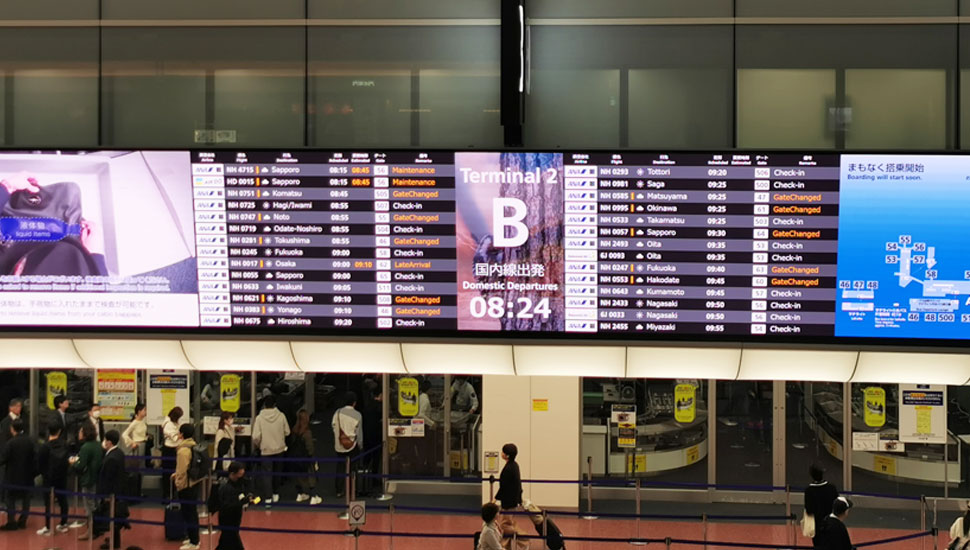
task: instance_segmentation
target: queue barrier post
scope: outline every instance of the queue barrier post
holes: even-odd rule
[[[588,456],[587,459],[586,485],[587,491],[587,514],[583,516],[583,519],[590,520],[594,520],[598,518],[593,513],[592,486],[592,456]]]
[[[355,527],[353,532],[354,540],[354,548],[355,550],[359,550],[359,543],[360,531],[359,527]]]
[[[390,545],[390,550],[394,550],[394,505],[392,502],[389,507]]]
[[[927,508],[925,495],[920,495],[920,530],[926,532],[926,514]],[[920,550],[925,550],[925,537],[920,537]]]
[[[207,546],[208,550],[212,550],[213,546],[213,527],[211,514],[206,513],[207,525]],[[213,480],[211,476],[207,478],[206,486],[208,486],[208,494],[211,495]],[[208,497],[202,501],[206,503],[202,508],[208,513],[208,504],[209,500]]]
[[[708,534],[708,518],[705,512],[702,516],[702,528],[704,545],[704,549],[707,550]]]
[[[49,515],[51,518],[53,515],[55,503],[55,491],[53,486],[52,486],[47,496],[48,500],[47,506],[45,508],[45,525],[48,529],[47,537],[48,539],[48,547],[44,550],[60,550],[53,544],[53,539],[56,529],[52,527],[52,523],[48,519]]]
[[[641,536],[640,528],[641,502],[641,488],[642,484],[640,478],[636,478],[635,483],[635,509],[636,517],[635,519],[636,539],[632,544],[636,546],[642,546],[647,544],[640,540]]]
[[[792,516],[791,497],[791,486],[786,484],[785,488],[786,494],[786,514],[788,517],[787,521],[789,529],[788,530],[789,543],[794,546],[797,541],[797,536],[795,532],[795,523]]]
[[[666,537],[664,543],[665,541],[665,546],[667,550],[670,550],[672,544],[672,540],[671,537]]]
[[[79,501],[80,503],[79,489],[78,491],[79,485],[78,477],[74,475],[73,492],[73,498],[74,502],[73,515],[80,515],[78,512],[80,508]],[[80,519],[76,519],[69,524],[69,528],[74,529],[78,529],[85,524]]]
[[[352,500],[351,495],[352,488],[351,483],[351,469],[352,467],[350,458],[348,455],[345,459],[345,510],[338,515],[338,519],[345,520],[349,518],[349,511],[351,500]]]
[[[115,548],[115,534],[117,529],[119,528],[115,521],[116,513],[116,498],[114,494],[109,495],[109,530],[108,532],[109,538],[108,542],[109,550],[121,550]],[[91,539],[94,538],[92,533]]]
[[[547,511],[543,509],[542,512],[542,527],[543,545],[546,546],[548,539],[548,515]]]
[[[494,491],[495,477],[492,473],[489,477],[489,502],[494,501]]]

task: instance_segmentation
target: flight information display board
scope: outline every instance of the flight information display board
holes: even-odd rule
[[[970,200],[970,157],[955,155],[887,155],[780,152],[659,152],[627,151],[505,152],[389,150],[343,151],[181,151],[2,152],[0,160],[0,325],[11,327],[128,327],[146,329],[198,328],[201,333],[320,334],[559,337],[613,339],[708,339],[773,342],[891,339],[950,340],[970,338],[970,245],[963,237],[970,225],[960,206]]]

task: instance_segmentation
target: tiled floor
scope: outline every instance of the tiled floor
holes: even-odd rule
[[[468,538],[395,537],[393,545],[394,550],[431,550],[472,549],[471,535],[480,528],[480,520],[472,516],[409,514],[397,513],[392,520],[394,533],[442,533],[467,534]],[[276,509],[272,511],[252,510],[246,513],[243,527],[308,530],[342,530],[347,528],[347,521],[338,519],[335,511],[300,511]],[[336,535],[289,534],[256,532],[245,532],[242,537],[248,550],[284,548],[315,550],[353,550],[355,546],[354,538]],[[790,529],[783,525],[771,525],[728,523],[711,523],[708,528],[708,540],[717,541],[788,545]],[[75,532],[50,538],[37,536],[35,532],[42,522],[40,517],[32,517],[28,530],[0,534],[0,550],[41,550],[55,547],[64,550],[85,550],[92,547],[89,542],[77,541]],[[555,520],[566,536],[627,538],[636,536],[636,523],[625,520],[598,519],[593,521],[566,517]],[[645,522],[640,523],[640,536],[647,538],[670,538],[703,540],[703,526],[697,522]],[[161,526],[135,525],[134,529],[123,533],[123,548],[136,544],[146,550],[175,550],[181,543],[164,541]],[[908,534],[913,531],[888,529],[854,528],[850,530],[855,543]],[[571,550],[601,550],[633,547],[627,542],[601,542],[569,541],[566,546]],[[370,512],[364,531],[391,531],[391,517],[385,512]],[[925,538],[925,548],[918,539],[871,547],[886,550],[932,550],[931,538]],[[360,550],[391,549],[388,537],[361,536],[356,547]],[[133,518],[160,522],[162,509],[133,509]],[[212,550],[218,542],[216,534],[210,539],[203,535],[202,548]],[[701,549],[701,545],[673,544],[672,549]],[[518,518],[519,524],[531,533],[531,524],[524,518]],[[937,548],[945,548],[948,541],[944,533]],[[531,549],[538,550],[543,547],[539,541],[532,541]],[[720,550],[729,548],[709,545],[707,550]],[[811,544],[799,535],[798,545]],[[663,548],[663,544],[650,544],[651,548]],[[92,545],[97,549],[101,540]]]

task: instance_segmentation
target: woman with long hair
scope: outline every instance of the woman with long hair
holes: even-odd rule
[[[311,459],[315,456],[314,442],[310,427],[310,415],[305,409],[301,409],[297,414],[296,422],[291,431],[291,442],[288,455],[292,458],[303,459],[307,460],[294,462],[293,471],[305,475],[296,479],[297,502],[309,501],[310,506],[322,503],[322,498],[316,493],[316,481],[317,463]]]
[[[235,438],[236,428],[233,423],[234,417],[234,413],[226,411],[222,411],[215,436],[215,452],[217,460],[213,461],[213,470],[218,473],[227,471],[229,465],[235,457]]]

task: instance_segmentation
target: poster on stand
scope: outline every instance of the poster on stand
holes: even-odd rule
[[[149,378],[146,400],[147,412],[147,420],[150,425],[161,425],[169,411],[176,406],[181,407],[185,413],[182,420],[183,423],[189,420],[190,403],[189,380],[189,373],[184,371],[168,370],[149,370],[147,374]]]
[[[886,394],[884,389],[880,387],[868,387],[864,389],[864,420],[866,425],[870,427],[881,427],[885,425],[886,417]]]
[[[899,440],[905,443],[931,443],[942,444],[946,442],[947,428],[946,397],[946,385],[910,384],[899,384]]]
[[[125,369],[121,370],[96,370],[95,401],[101,405],[101,418],[106,421],[126,421],[131,419],[137,402],[137,375],[135,369]]]
[[[620,404],[613,404],[612,408],[611,421],[617,425],[618,431],[617,447],[622,448],[635,448],[637,437],[637,423],[636,405]]]
[[[55,410],[54,402],[55,396],[67,396],[67,376],[65,372],[59,371],[46,373],[46,380],[47,386],[46,397],[47,407],[51,410]]]

